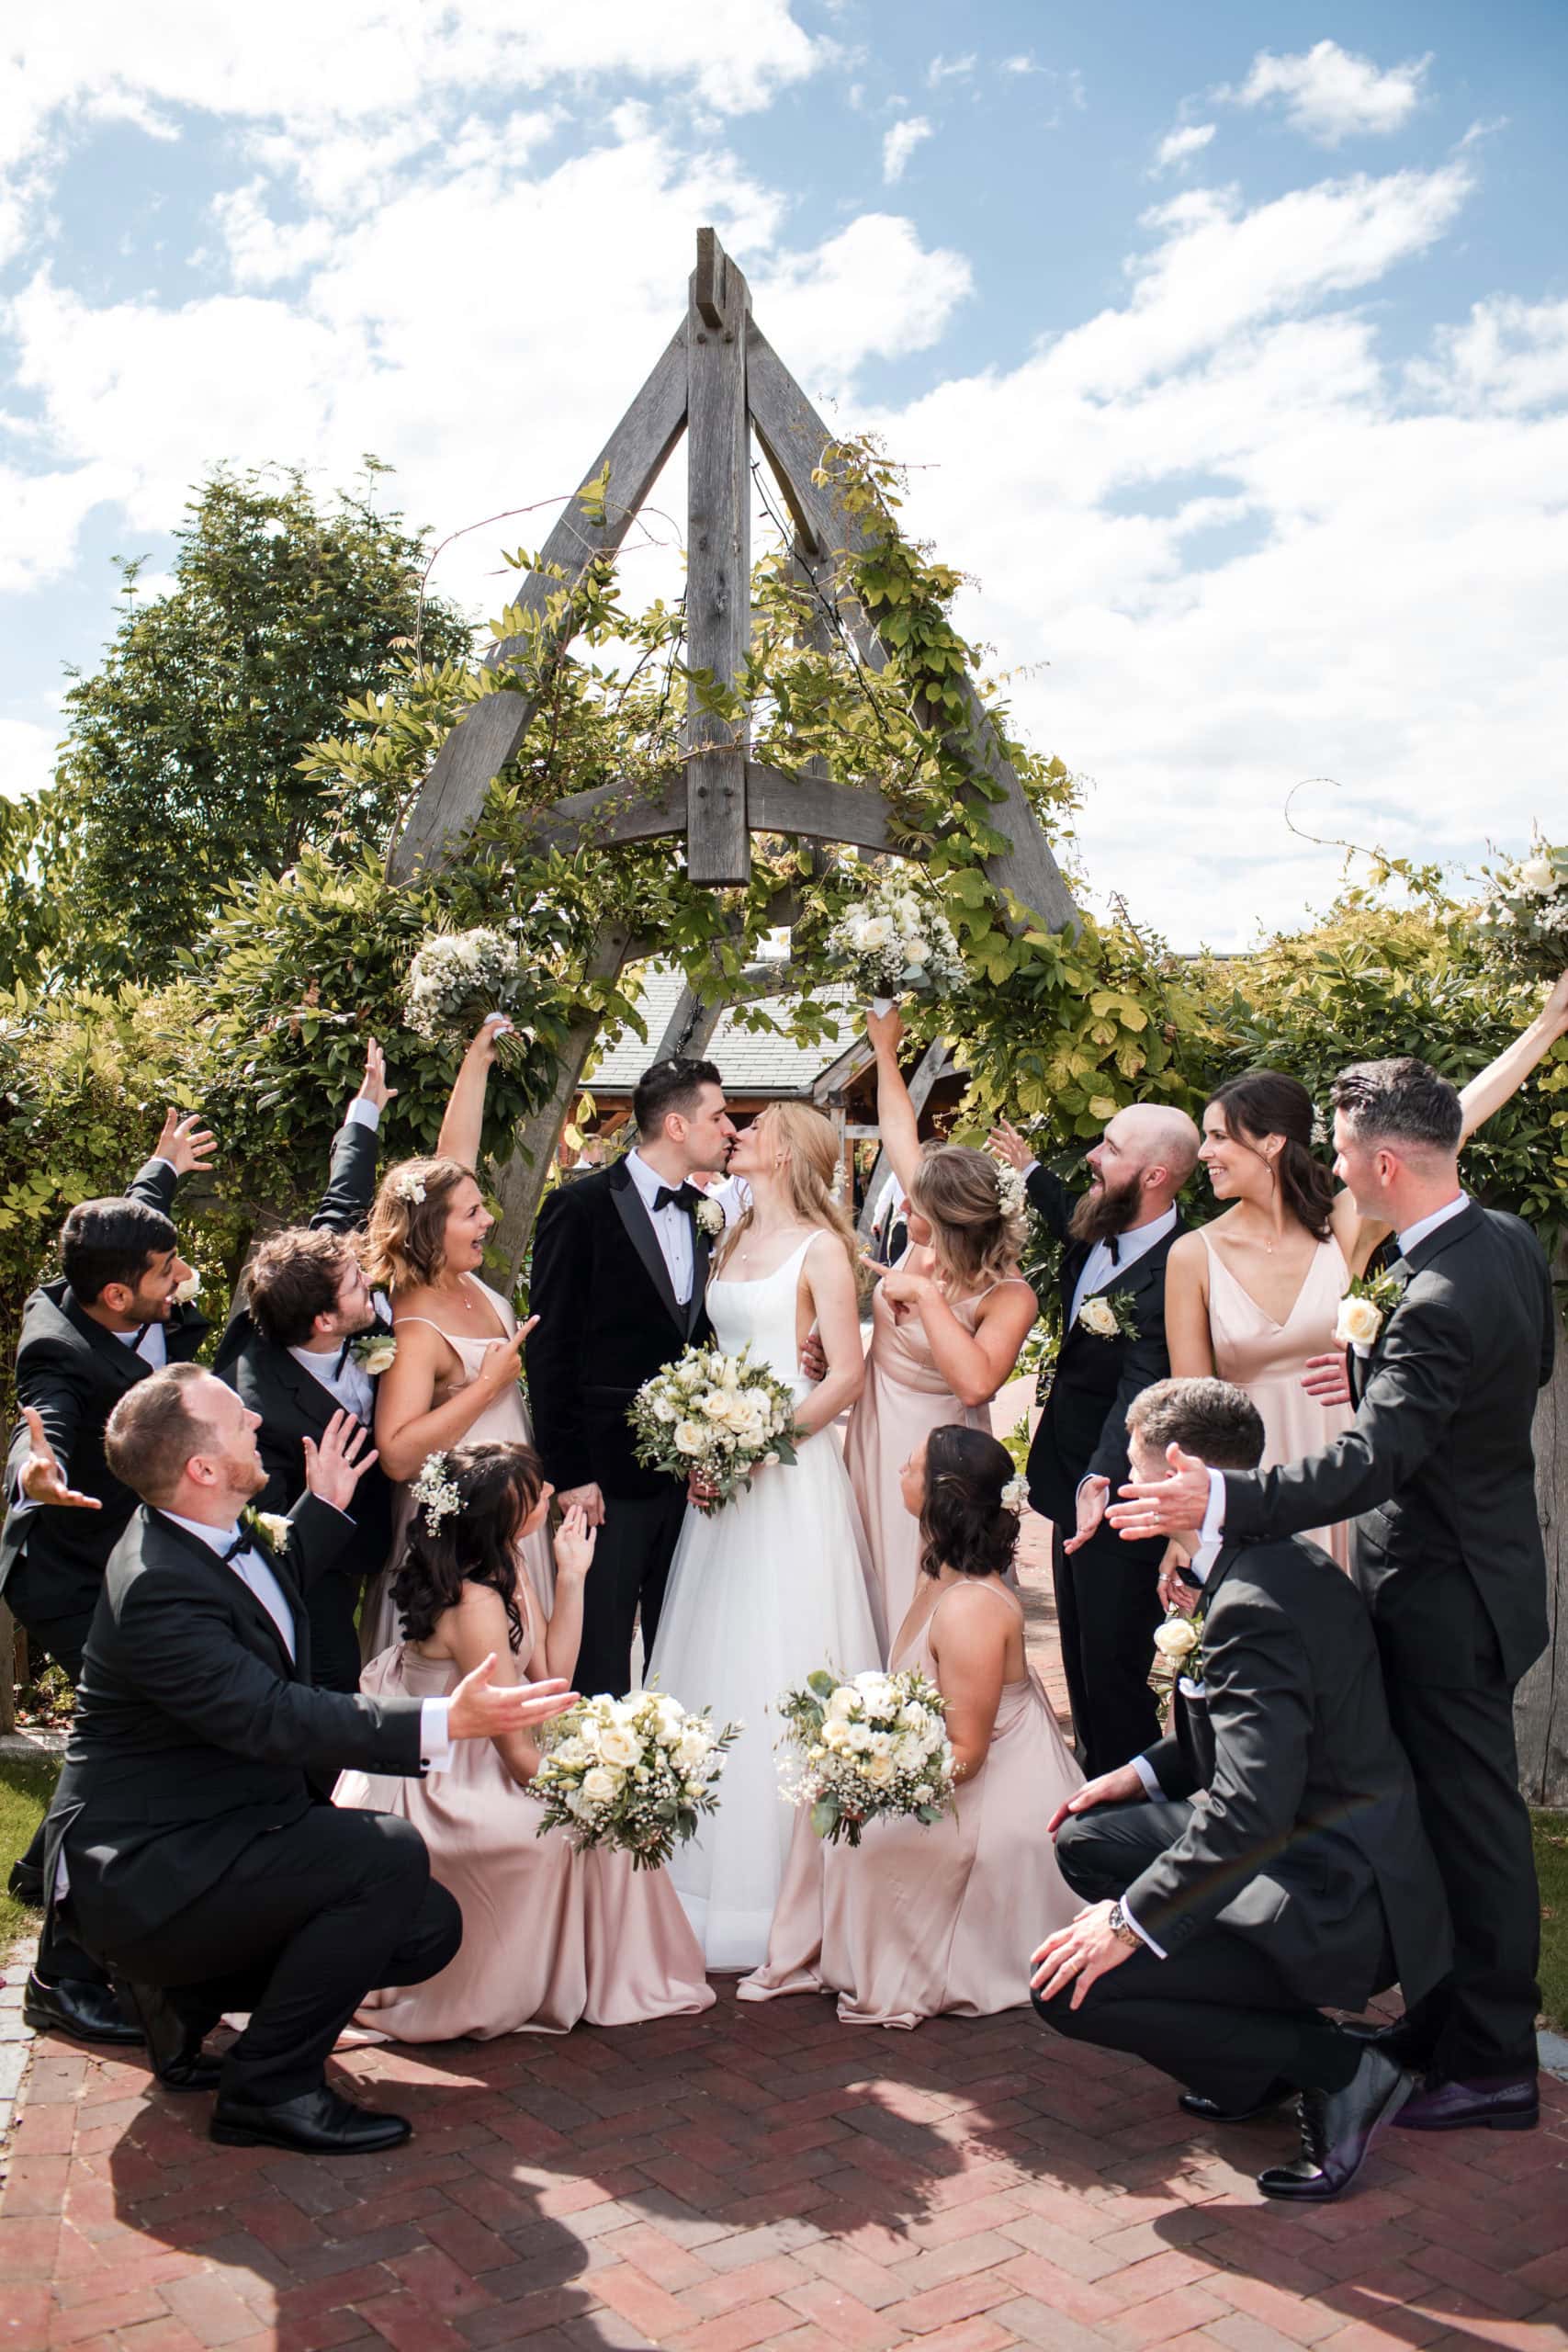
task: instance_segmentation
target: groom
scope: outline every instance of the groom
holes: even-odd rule
[[[645,1658],[650,1652],[685,1503],[684,1489],[669,1476],[638,1465],[626,1412],[637,1390],[692,1342],[710,1337],[704,1301],[712,1237],[693,1173],[725,1170],[735,1137],[716,1066],[677,1056],[645,1071],[633,1097],[638,1143],[621,1161],[553,1191],[542,1206],[535,1237],[529,1307],[539,1319],[526,1344],[529,1392],[537,1447],[562,1509],[580,1504],[601,1534],[592,1575],[585,1589],[582,1635],[574,1678],[581,1691],[624,1695],[631,1686],[631,1640],[640,1608]]]

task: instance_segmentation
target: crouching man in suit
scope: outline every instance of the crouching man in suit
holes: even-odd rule
[[[1171,1731],[1142,1756],[1079,1790],[1053,1822],[1062,1871],[1089,1906],[1033,1954],[1035,2008],[1061,2034],[1137,2053],[1190,2086],[1179,2104],[1205,2122],[1241,2121],[1300,2092],[1302,2154],[1258,2176],[1265,2195],[1300,2200],[1334,2199],[1353,2183],[1378,2133],[1407,2098],[1416,2079],[1385,2052],[1322,2015],[1324,2005],[1356,2011],[1397,1979],[1413,2003],[1442,1977],[1450,1962],[1450,1927],[1440,1878],[1424,1830],[1410,1766],[1391,1725],[1371,1619],[1357,1589],[1319,1548],[1302,1538],[1201,1546],[1190,1533],[1195,1638],[1173,1698]],[[1143,1392],[1127,1413],[1134,1476],[1157,1479],[1170,1444],[1220,1470],[1248,1470],[1261,1458],[1265,1436],[1256,1408],[1239,1388],[1208,1379],[1161,1382]]]
[[[345,1768],[411,1776],[448,1761],[452,1741],[498,1736],[561,1711],[561,1683],[492,1689],[487,1659],[443,1702],[351,1696],[312,1689],[305,1589],[354,1533],[349,1519],[364,1433],[344,1414],[307,1450],[309,1489],[286,1521],[246,1510],[266,1482],[255,1442],[256,1417],[222,1381],[193,1365],[175,1365],[140,1382],[117,1405],[105,1433],[109,1466],[143,1501],[112,1555],[87,1642],[69,1748],[46,1830],[46,1876],[52,1894],[39,1968],[71,1976],[76,1941],[118,1974],[141,2018],[158,2077],[172,2090],[217,2089],[212,2138],[327,2154],[389,2148],[410,2136],[405,2120],[356,2107],[327,2087],[323,2068],[339,2032],[370,1989],[423,1982],[448,1963],[461,1942],[461,1917],[454,1899],[431,1879],[424,1843],[408,1822],[320,1803],[310,1786]],[[220,2064],[202,2054],[203,2035],[229,2009],[249,2010],[250,2023]]]

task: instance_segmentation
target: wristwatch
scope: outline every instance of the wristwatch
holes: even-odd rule
[[[1126,1917],[1120,1900],[1114,1900],[1111,1905],[1107,1922],[1110,1931],[1121,1943],[1134,1949],[1143,1940]]]

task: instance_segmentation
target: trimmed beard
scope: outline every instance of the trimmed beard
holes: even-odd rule
[[[1069,1238],[1076,1243],[1096,1244],[1127,1231],[1135,1220],[1141,1201],[1141,1182],[1136,1178],[1114,1192],[1103,1184],[1094,1187],[1079,1198],[1068,1221]]]

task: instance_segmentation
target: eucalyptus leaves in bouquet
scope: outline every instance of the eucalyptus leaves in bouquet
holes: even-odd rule
[[[1487,883],[1474,917],[1474,926],[1491,956],[1521,976],[1534,978],[1553,978],[1568,964],[1568,842],[1554,845],[1536,834],[1529,855],[1484,869]]]

